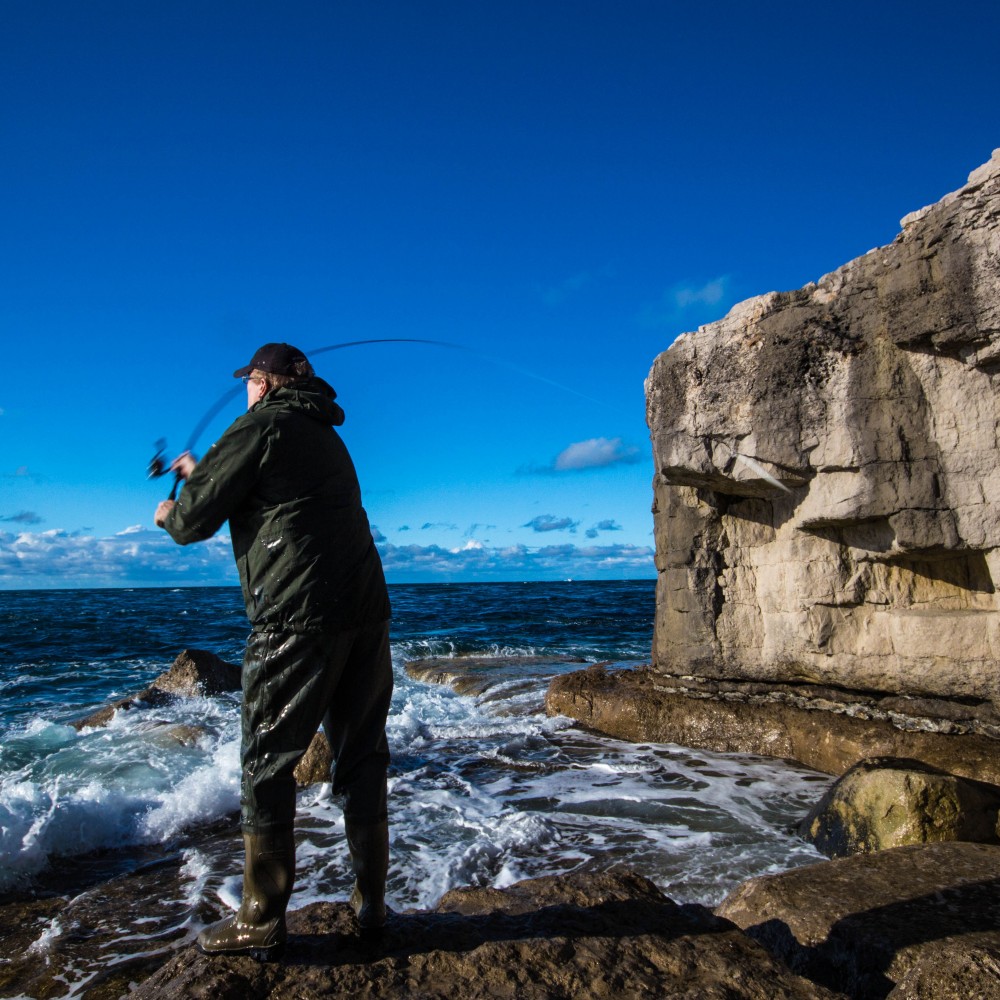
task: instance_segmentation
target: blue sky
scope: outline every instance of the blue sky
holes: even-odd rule
[[[170,484],[143,478],[156,438],[174,455],[259,343],[284,339],[306,350],[367,338],[431,339],[457,345],[381,344],[326,353],[315,360],[348,413],[345,428],[390,581],[653,577],[650,456],[642,384],[657,352],[750,295],[799,287],[895,236],[901,216],[954,190],[1000,143],[1000,85],[995,56],[1000,6],[986,3],[671,3],[666,0],[330,0],[286,3],[5,0],[0,15],[0,189],[4,194],[0,311],[5,377],[0,393],[0,588],[234,582],[227,537],[181,550],[150,522]],[[202,452],[239,412],[241,395],[198,440]]]

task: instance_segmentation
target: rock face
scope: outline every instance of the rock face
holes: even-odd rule
[[[715,912],[731,920],[801,974],[828,987],[865,1000],[890,997],[894,1000],[968,1000],[973,997],[1000,999],[1000,847],[963,843],[936,843],[859,855],[748,881],[729,896]]]
[[[765,295],[737,305],[725,318],[684,336],[656,360],[647,382],[647,413],[656,468],[654,514],[658,576],[653,666],[668,674],[826,684],[854,690],[1000,703],[1000,609],[995,586],[1000,577],[1000,382],[1000,149],[961,190],[902,220],[903,230],[892,244],[872,251],[798,291]]]
[[[260,965],[248,958],[202,957],[192,948],[182,951],[129,996],[138,1000],[212,996],[213,1000],[333,996],[387,998],[537,998],[541,1000],[658,997],[730,1000],[769,1000],[773,998],[835,1000],[832,993],[795,975],[727,921],[696,905],[677,906],[645,879],[628,872],[535,878],[504,889],[460,889],[446,893],[435,910],[392,915],[383,940],[363,947],[358,939],[353,915],[346,904],[318,903],[289,915],[289,949],[282,964]]]
[[[829,857],[841,857],[860,852],[870,852],[904,845],[953,840],[1000,843],[1000,787],[956,777],[917,761],[884,758],[861,761],[839,778],[801,824],[799,833]]]

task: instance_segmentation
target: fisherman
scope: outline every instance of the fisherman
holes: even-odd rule
[[[181,545],[210,538],[228,520],[251,632],[247,640],[242,672],[241,819],[245,853],[242,903],[236,914],[201,931],[197,945],[207,954],[248,953],[264,961],[280,955],[287,937],[285,914],[294,879],[295,768],[321,724],[332,749],[332,792],[341,799],[355,880],[351,900],[363,936],[377,933],[386,921],[384,893],[388,861],[386,769],[389,757],[385,729],[392,688],[388,625],[390,608],[383,571],[365,512],[354,465],[335,427],[345,420],[332,386],[316,376],[304,353],[285,343],[268,343],[235,373],[247,386],[247,412],[236,419],[199,462],[186,451],[170,466],[186,483],[176,501],[161,501],[153,519]]]

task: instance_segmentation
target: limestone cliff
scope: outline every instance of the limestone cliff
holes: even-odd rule
[[[996,592],[1000,566],[1000,160],[1000,149],[960,190],[903,219],[898,237],[798,291],[768,294],[739,304],[723,319],[682,336],[656,360],[647,382],[647,414],[656,468],[654,514],[658,576],[653,666],[664,673],[777,682],[807,682],[863,691],[1000,702],[1000,607]]]

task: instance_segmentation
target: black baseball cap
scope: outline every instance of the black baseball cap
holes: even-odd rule
[[[259,348],[253,356],[249,364],[240,368],[233,373],[234,377],[241,378],[255,370],[281,375],[296,375],[295,365],[308,361],[305,354],[298,349],[286,343],[268,343]]]

